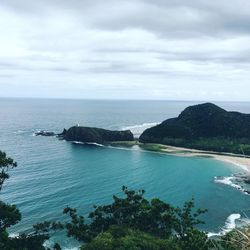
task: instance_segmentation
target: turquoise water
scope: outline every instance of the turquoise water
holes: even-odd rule
[[[77,208],[84,216],[89,212],[93,204],[103,204],[111,201],[113,194],[119,194],[123,184],[131,188],[146,189],[147,198],[158,197],[167,202],[180,206],[186,201],[194,197],[197,207],[206,208],[210,211],[203,218],[207,224],[201,228],[211,232],[220,231],[228,217],[250,208],[250,197],[235,189],[230,186],[214,182],[214,176],[227,176],[243,171],[231,165],[208,158],[189,158],[142,151],[136,147],[129,149],[122,149],[103,147],[88,147],[59,140],[53,137],[34,137],[34,132],[41,129],[58,132],[77,123],[84,125],[102,127],[112,129],[122,129],[129,127],[137,134],[146,127],[170,117],[175,116],[184,108],[193,103],[187,102],[147,101],[107,101],[51,100],[0,99],[0,149],[6,152],[18,162],[18,168],[11,172],[11,177],[4,187],[1,197],[5,201],[16,204],[21,210],[23,217],[22,222],[12,228],[12,232],[29,231],[34,223],[52,219],[64,219],[62,213],[63,207],[69,206]],[[250,111],[250,103],[220,103],[223,107],[244,112]],[[61,241],[66,249],[76,246],[75,242],[67,240],[63,235],[58,235],[55,239]]]

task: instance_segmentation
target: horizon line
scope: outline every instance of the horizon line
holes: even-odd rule
[[[192,99],[194,100],[175,99],[128,99],[108,98],[78,98],[58,97],[21,97],[7,96],[9,97],[4,96],[0,96],[0,99],[23,99],[42,100],[76,100],[81,101],[79,100],[86,101],[156,101],[163,102],[161,101],[172,102],[227,102],[234,103],[238,102],[245,103],[249,103],[250,101],[242,100],[241,101],[237,100],[214,100],[208,99],[198,100]]]

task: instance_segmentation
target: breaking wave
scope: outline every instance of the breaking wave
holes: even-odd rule
[[[238,184],[236,184],[232,181],[235,180],[235,177],[231,176],[232,177],[214,177],[214,181],[217,183],[222,183],[220,184],[228,185],[234,188],[235,188],[240,191],[247,195],[250,195],[250,192]]]
[[[206,235],[209,237],[218,236],[222,236],[231,231],[235,228],[236,228],[236,221],[240,219],[241,217],[241,215],[239,214],[231,214],[227,219],[224,226],[221,231],[217,233],[211,232],[210,232]]]
[[[53,248],[53,247],[55,243],[56,242],[52,239],[50,239],[46,241],[45,242],[43,245],[45,247],[49,248]],[[78,247],[74,246],[68,246],[62,247],[62,250],[79,250],[80,248],[80,244]]]
[[[71,142],[74,144],[87,145],[92,146],[105,147],[105,145],[93,142],[86,142],[75,141]]]
[[[121,130],[131,130],[131,131],[134,135],[135,137],[139,137],[141,135],[143,131],[149,128],[157,125],[161,123],[159,122],[152,122],[150,123],[145,123],[136,125],[126,126],[121,128]]]

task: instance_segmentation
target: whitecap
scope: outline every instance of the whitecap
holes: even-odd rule
[[[90,145],[99,146],[100,147],[104,147],[104,145],[102,144],[91,142],[87,142],[84,144]]]
[[[131,131],[134,135],[135,136],[139,137],[143,132],[145,130],[149,128],[157,125],[161,123],[159,122],[153,122],[149,123],[145,123],[134,125],[122,127],[121,130],[131,130]]]
[[[45,241],[43,245],[43,246],[48,248],[52,248],[55,243],[52,239],[48,239],[50,240]],[[79,250],[80,249],[80,245],[79,247],[62,247],[62,250]]]
[[[232,177],[214,177],[214,181],[217,183],[222,183],[220,184],[228,185],[234,188],[235,188],[240,191],[247,195],[250,195],[248,191],[241,186],[237,184],[236,184],[232,181],[235,180],[235,177],[231,176]]]
[[[19,135],[19,134],[23,134],[27,132],[28,131],[22,130],[16,130],[18,131],[14,131],[13,133]]]
[[[236,228],[236,220],[238,220],[242,217],[241,216],[240,214],[231,214],[227,219],[225,224],[224,231],[225,233],[229,232],[235,228]]]
[[[217,233],[213,232],[211,232],[207,233],[207,236],[210,237],[218,236],[222,236],[236,228],[236,221],[240,219],[241,217],[241,215],[239,214],[230,214],[232,215],[228,216],[227,221],[226,219],[225,225],[222,229],[222,230]]]
[[[11,238],[15,238],[19,236],[19,234],[17,233],[10,233],[9,236]]]
[[[101,147],[105,147],[103,146],[105,145],[97,143],[93,142],[86,142],[76,141],[72,141],[73,144],[90,145]]]
[[[84,142],[76,141],[72,141],[73,144],[80,144],[84,145],[85,143]]]

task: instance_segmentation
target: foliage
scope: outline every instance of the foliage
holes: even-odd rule
[[[145,190],[133,191],[124,186],[123,189],[124,197],[113,196],[113,203],[102,206],[94,206],[94,211],[89,214],[87,223],[85,217],[77,215],[77,210],[69,207],[64,209],[64,213],[69,215],[71,220],[63,225],[61,223],[57,226],[53,223],[54,227],[64,227],[67,231],[67,235],[87,244],[83,249],[173,249],[202,250],[208,249],[209,243],[206,234],[194,228],[202,222],[198,217],[207,211],[199,209],[194,212],[194,201],[192,200],[184,204],[183,208],[174,207],[169,204],[164,202],[157,198],[150,201],[144,198]],[[40,228],[52,228],[52,224],[40,224]],[[120,243],[122,248],[116,248]],[[97,248],[98,244],[103,248]]]
[[[17,163],[12,159],[8,157],[7,157],[5,152],[0,151],[0,190],[1,192],[4,183],[9,177],[8,171],[9,169],[17,167]]]
[[[49,234],[45,234],[33,233],[28,235],[24,234],[20,234],[19,236],[15,237],[9,237],[7,229],[11,226],[17,224],[21,219],[21,214],[15,205],[7,204],[0,200],[0,250],[11,250],[15,249],[22,250],[42,250],[46,248],[43,245],[44,241],[49,238]],[[4,183],[9,177],[9,170],[17,167],[17,163],[11,158],[7,157],[6,153],[0,151],[0,191],[1,191]]]
[[[156,126],[148,129],[143,132],[139,139],[143,143],[159,143],[167,145],[190,148],[194,149],[233,153],[250,155],[250,115],[243,114],[235,112],[228,112],[215,105],[208,103],[204,104],[187,107],[177,118],[169,119]]]
[[[165,148],[164,147],[163,145],[168,145],[178,147],[182,147],[186,148],[202,150],[207,151],[212,151],[221,153],[228,152],[228,153],[241,154],[250,155],[250,139],[244,138],[236,139],[219,137],[209,138],[187,139],[173,138],[169,137],[165,137],[160,139],[155,138],[150,140],[156,143],[150,143],[140,144],[140,147],[147,150],[156,151],[160,151]],[[158,143],[163,143],[161,144],[156,144]]]
[[[6,250],[10,250],[14,249],[21,250],[42,250],[46,249],[43,245],[44,241],[50,238],[48,237],[50,236],[42,235],[38,235],[31,233],[33,234],[20,234],[19,236],[11,238],[8,238],[8,239],[7,243],[6,241],[3,248],[0,249]]]
[[[109,230],[99,235],[89,243],[81,247],[82,250],[96,250],[100,249],[105,250],[141,250],[139,249],[148,250],[169,250],[167,249],[176,250],[182,250],[178,245],[175,240],[170,238],[168,239],[163,239],[141,231],[125,228],[118,226],[112,226]]]
[[[131,131],[130,130],[120,131],[113,131],[99,128],[91,127],[86,127],[74,126],[65,131],[60,135],[59,136],[69,141],[93,142],[104,144],[108,142],[121,141],[134,141],[134,137]]]
[[[9,241],[10,241],[9,236],[6,230],[9,227],[16,224],[17,223],[21,220],[21,215],[18,209],[17,209],[15,205],[11,205],[7,204],[2,201],[0,201],[0,249],[5,249],[5,247]],[[14,168],[17,166],[16,162],[12,159],[6,156],[6,153],[0,151],[0,190],[1,192],[4,183],[9,177],[8,170]]]
[[[224,236],[222,237],[221,242],[221,246],[224,248],[222,249],[235,250],[246,250],[250,249],[250,227],[244,227],[246,228],[239,229],[235,229]]]
[[[17,223],[21,220],[21,215],[19,211],[16,207],[15,205],[10,205],[5,203],[1,201],[0,202],[0,212],[1,210],[0,217],[0,232],[2,232],[6,230],[9,227],[16,224]]]
[[[165,146],[161,144],[147,143],[145,144],[139,144],[140,148],[141,148],[148,151],[154,151],[158,152],[165,149]]]

